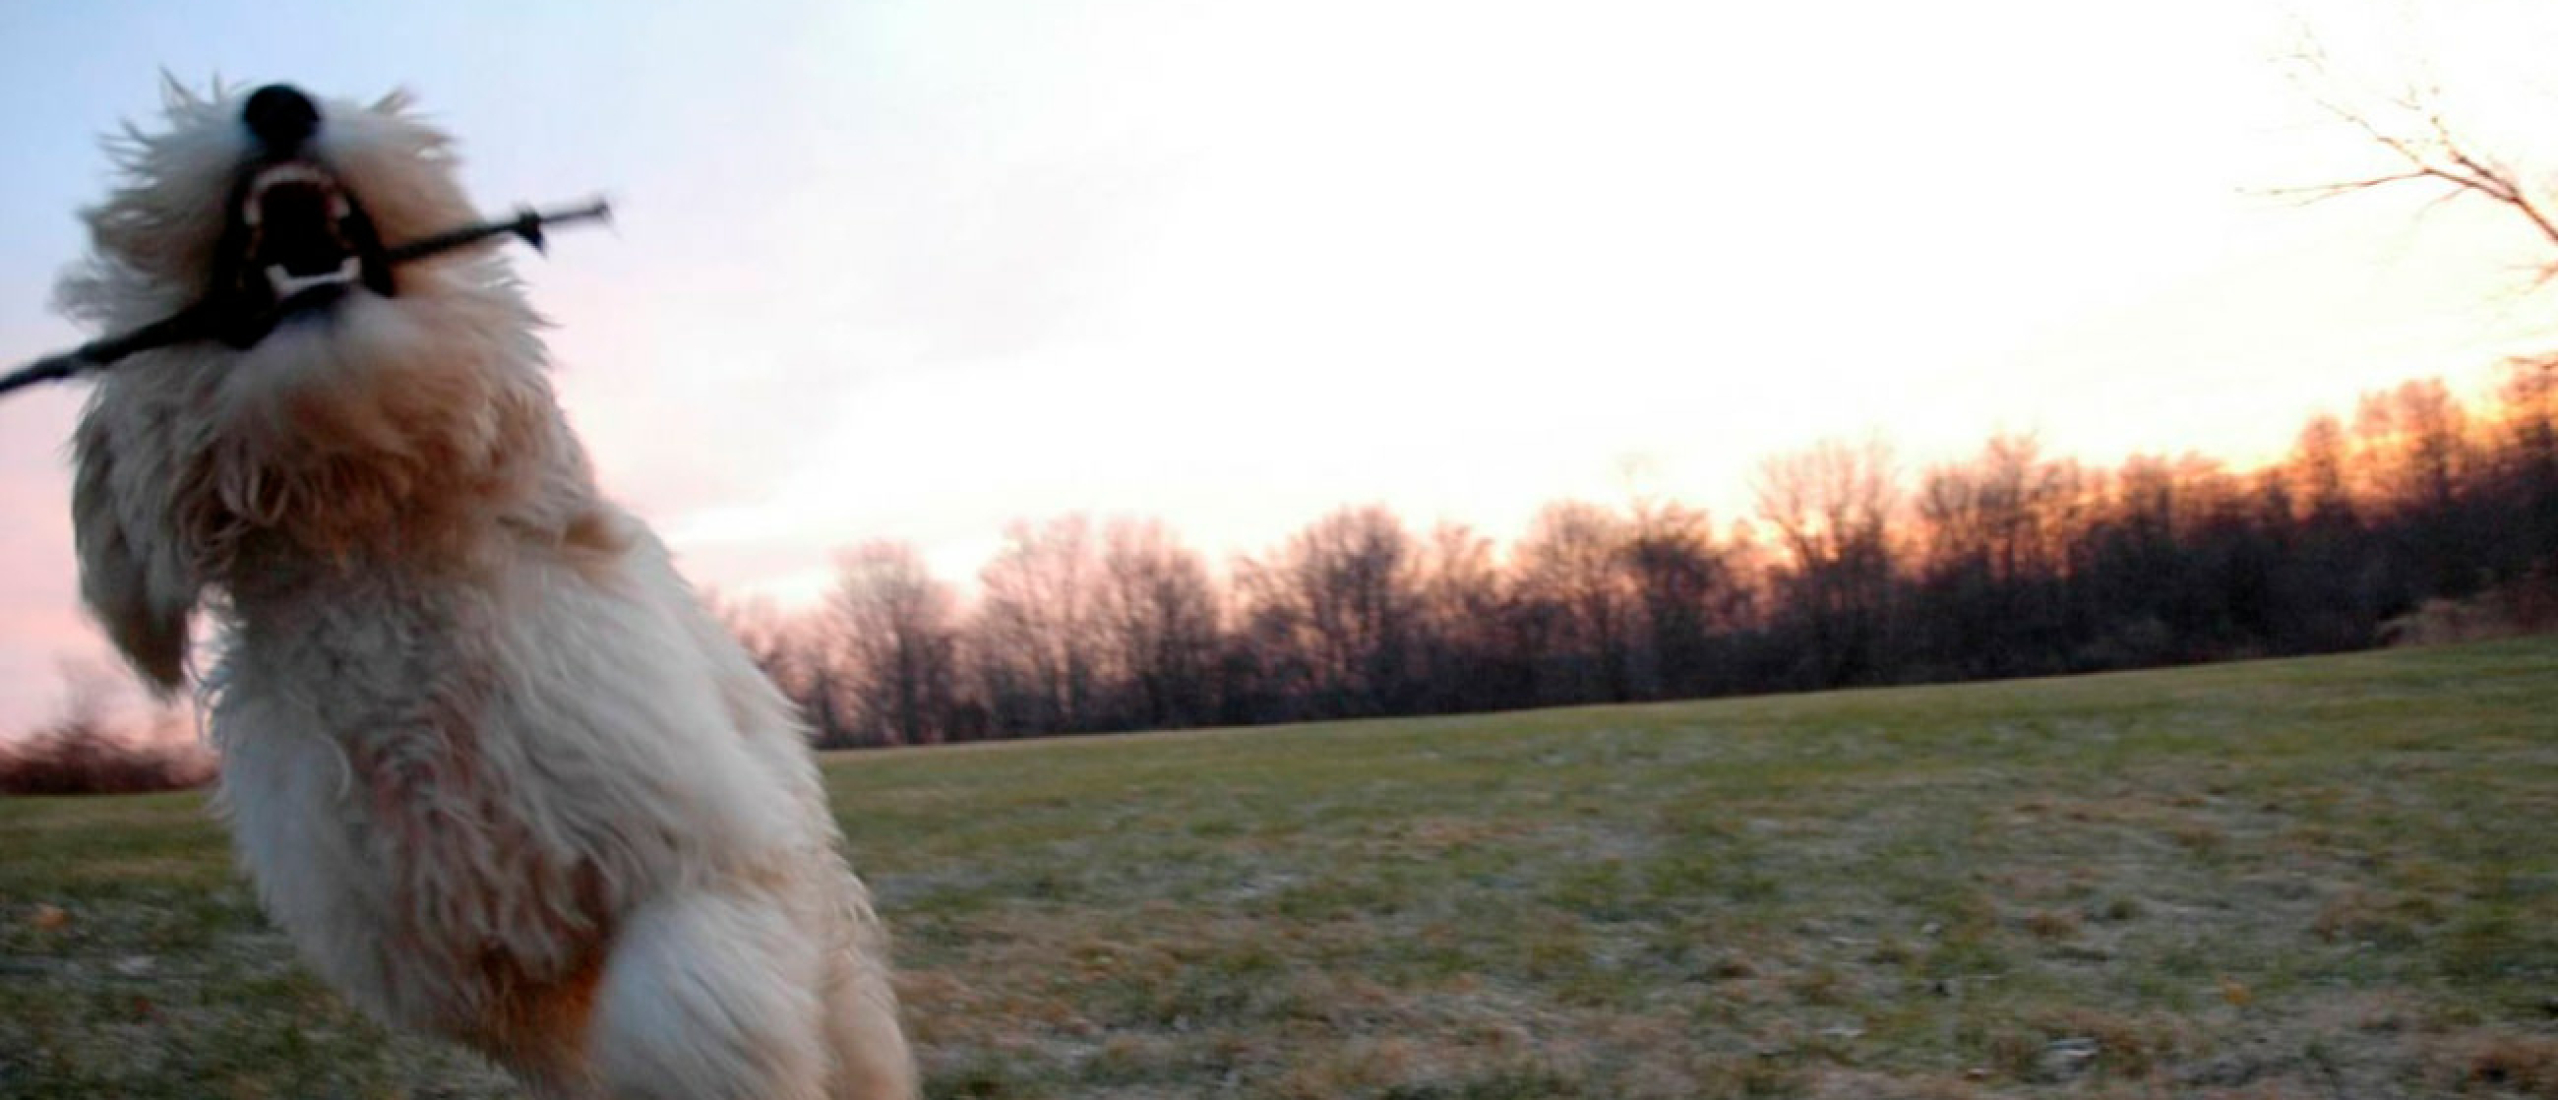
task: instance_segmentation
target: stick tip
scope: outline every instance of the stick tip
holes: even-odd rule
[[[16,371],[0,376],[0,395],[41,383],[69,378],[91,364],[78,352],[69,352],[46,357]]]

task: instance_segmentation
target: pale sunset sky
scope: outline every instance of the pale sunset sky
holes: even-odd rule
[[[1419,525],[1455,518],[1508,541],[1543,502],[1646,491],[1742,516],[1756,460],[1828,437],[1884,432],[1910,468],[1963,455],[1997,429],[2038,431],[2053,450],[2107,463],[2136,450],[2271,459],[2313,411],[2349,412],[2358,392],[2430,373],[2473,391],[2501,356],[2558,345],[2551,293],[2531,278],[2552,250],[2503,209],[2396,190],[2307,207],[2266,193],[2387,167],[2282,75],[2301,20],[2384,87],[2422,59],[2518,149],[2558,148],[2548,89],[2530,82],[2558,46],[2548,4],[2451,0],[2417,4],[2195,0],[2093,5],[2011,0],[1728,5],[1679,0],[1060,0],[603,5],[514,2],[401,6],[243,2],[1,6],[0,369],[88,337],[48,310],[51,282],[85,247],[73,214],[107,188],[98,135],[155,117],[160,72],[369,98],[401,85],[462,142],[467,186],[487,211],[610,194],[619,231],[563,234],[548,260],[517,256],[552,331],[561,394],[609,489],[664,532],[697,582],[799,602],[823,590],[834,550],[876,537],[916,542],[945,578],[964,583],[994,550],[1004,521],[1079,511],[1157,515],[1215,557],[1263,548],[1337,504],[1382,500]],[[60,705],[62,658],[103,652],[76,605],[64,446],[82,394],[77,385],[0,400],[0,735],[48,719]]]

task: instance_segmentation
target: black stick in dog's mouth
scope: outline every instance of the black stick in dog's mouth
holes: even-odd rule
[[[278,312],[312,296],[338,294],[371,277],[375,266],[362,253],[375,252],[381,270],[447,253],[493,238],[511,236],[544,251],[548,227],[611,219],[608,203],[598,200],[581,206],[544,211],[524,207],[513,218],[465,226],[387,248],[332,228],[324,239],[255,240],[242,253],[259,269],[234,276],[254,280],[263,300],[247,307],[218,292],[171,316],[128,332],[97,339],[0,377],[0,395],[44,382],[68,379],[144,351],[193,341],[221,338],[245,345],[238,337],[249,332],[261,336],[272,327]],[[315,176],[289,164],[263,170],[249,181],[240,220],[251,233],[260,231],[272,204],[320,203],[328,226],[358,222],[340,204],[350,200],[324,174]]]

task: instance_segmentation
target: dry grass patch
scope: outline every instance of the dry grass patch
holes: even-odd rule
[[[2082,925],[2082,919],[2077,912],[2065,909],[2037,909],[2027,913],[2022,922],[2027,932],[2039,939],[2050,941],[2066,940],[2077,935]]]

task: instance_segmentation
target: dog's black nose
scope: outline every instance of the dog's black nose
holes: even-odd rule
[[[249,97],[242,111],[242,121],[273,157],[290,157],[319,126],[319,114],[316,105],[303,93],[289,85],[275,84],[260,88]]]

